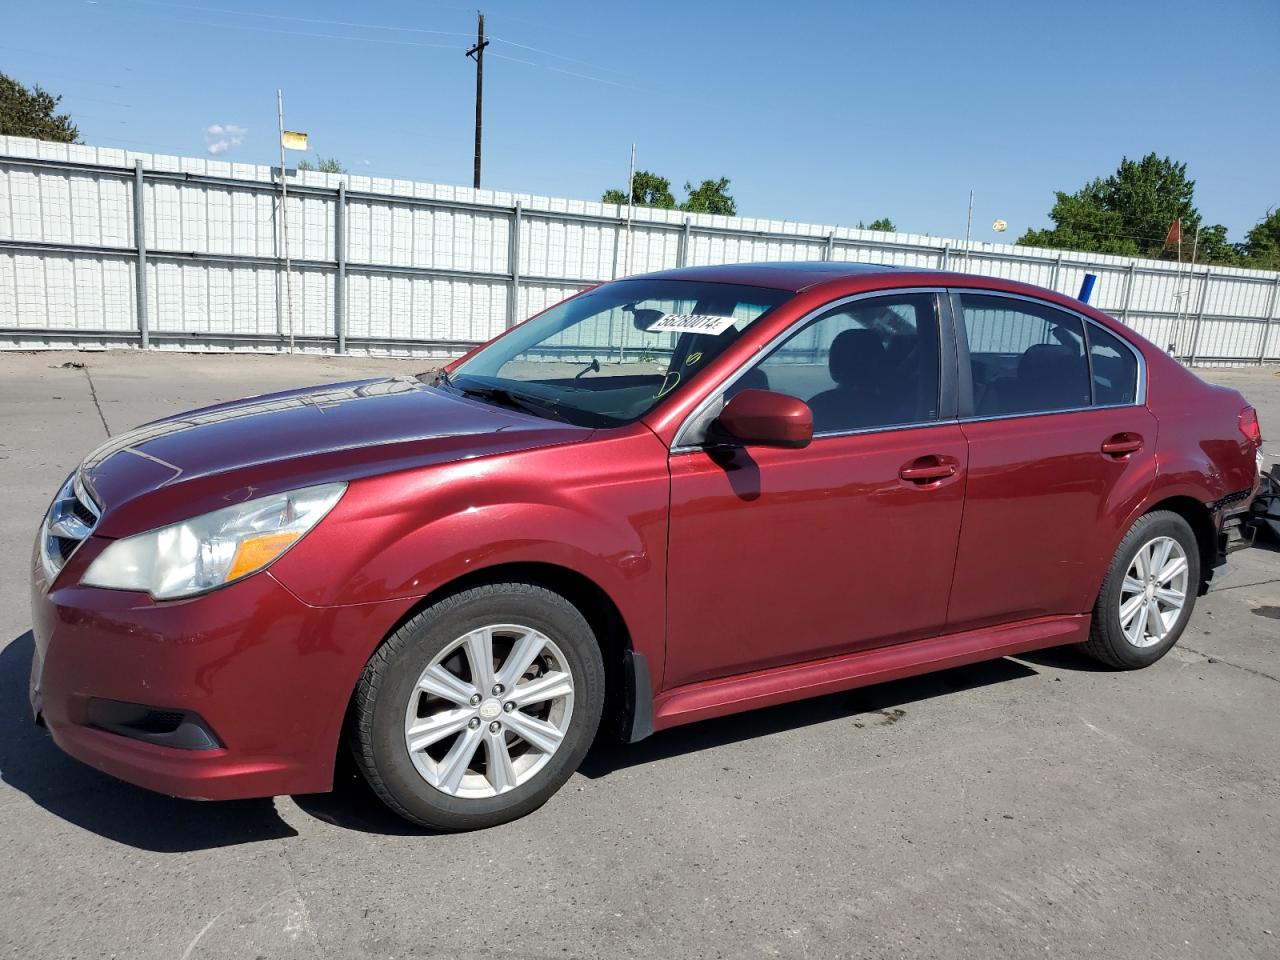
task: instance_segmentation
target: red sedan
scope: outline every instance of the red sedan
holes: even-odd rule
[[[570,777],[605,719],[631,742],[677,724],[1039,648],[1073,644],[1118,670],[1151,665],[1176,643],[1223,548],[1224,523],[1247,508],[1259,481],[1261,438],[1255,412],[1237,391],[1208,385],[1114,319],[1067,297],[1016,282],[954,274],[826,263],[695,267],[604,284],[563,302],[430,376],[353,382],[241,400],[152,423],[102,445],[68,478],[40,527],[33,558],[32,706],[63,750],[121,779],[181,797],[232,798],[329,790],[339,749],[350,749],[373,788],[400,814],[432,828],[463,829],[503,822],[536,809]]]

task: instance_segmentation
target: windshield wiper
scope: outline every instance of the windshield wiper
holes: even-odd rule
[[[568,422],[553,402],[542,400],[512,391],[504,387],[488,386],[461,386],[450,384],[467,396],[471,396],[484,400],[490,400],[506,406],[543,416],[548,416],[561,421]]]

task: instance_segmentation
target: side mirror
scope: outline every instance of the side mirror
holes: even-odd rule
[[[813,434],[813,419],[811,410],[806,403],[789,395],[761,389],[744,389],[729,400],[717,418],[716,425],[720,433],[742,444],[788,448],[803,448],[811,442]]]

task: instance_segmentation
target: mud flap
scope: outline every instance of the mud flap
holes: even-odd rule
[[[622,722],[622,735],[626,742],[633,743],[646,738],[653,733],[652,692],[649,669],[645,655],[628,650],[624,657],[625,698]]]

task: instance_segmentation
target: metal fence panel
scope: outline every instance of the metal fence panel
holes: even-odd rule
[[[1018,280],[1074,295],[1087,272],[1098,276],[1093,302],[1164,348],[1173,343],[1179,356],[1205,362],[1245,363],[1280,359],[1280,274],[983,243],[825,225],[636,208],[632,211],[598,202],[489,191],[402,180],[290,170],[287,210],[290,270],[285,271],[278,168],[0,137],[0,348],[149,345],[168,348],[330,351],[437,355],[459,351],[591,284],[614,277],[685,265],[771,260],[837,260],[944,269]]]

